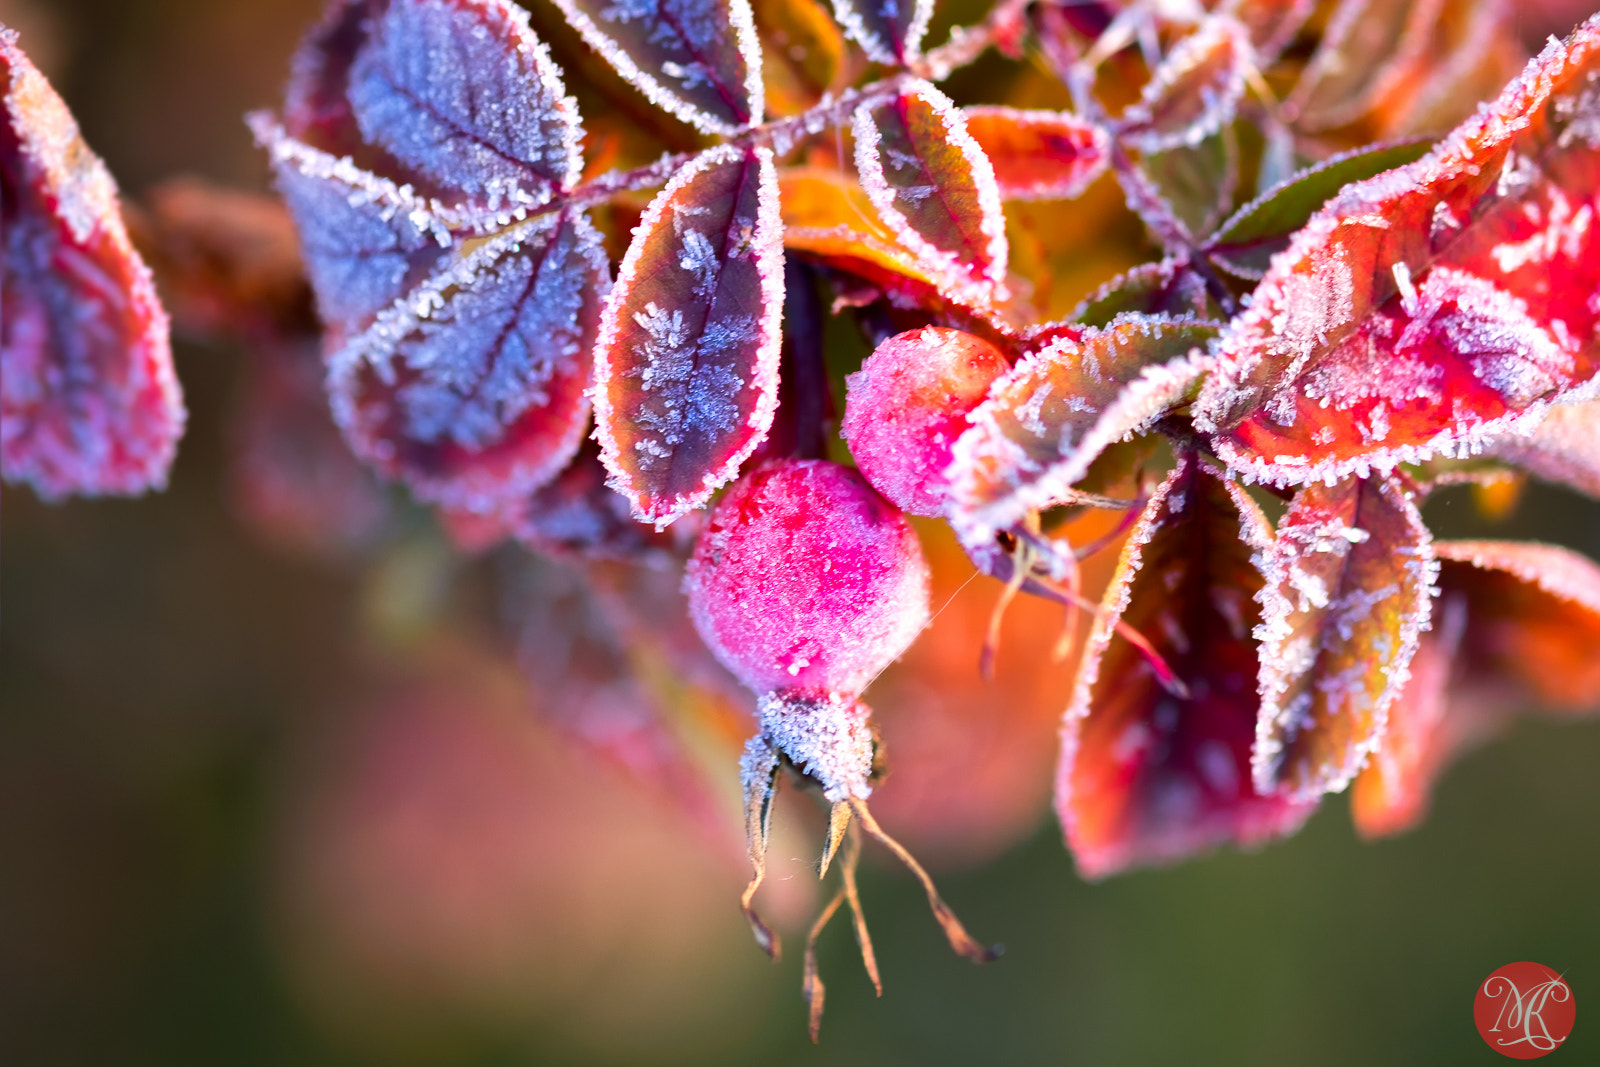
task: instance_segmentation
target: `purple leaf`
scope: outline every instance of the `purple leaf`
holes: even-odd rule
[[[528,26],[526,12],[501,0],[345,0],[333,7],[296,58],[284,119],[290,134],[336,156],[352,155],[356,164],[450,202],[470,201],[492,211],[521,211],[547,202],[554,191],[569,188],[581,174],[581,129],[575,103],[565,96],[559,70]]]
[[[0,241],[4,241],[0,298],[0,467],[6,481],[29,483],[50,500],[71,494],[133,494],[164,486],[186,416],[171,357],[168,320],[153,287],[149,270],[130,244],[120,216],[115,183],[101,161],[87,148],[67,107],[18,46],[15,32],[0,26],[0,84],[4,91],[4,114],[0,118]]]
[[[731,480],[768,433],[776,409],[784,289],[782,239],[776,176],[770,149],[741,150],[730,146],[709,150],[679,172],[648,207],[623,261],[596,347],[595,386],[596,432],[613,487],[630,499],[636,518],[663,526],[706,501],[717,488]]]
[[[906,65],[921,57],[921,41],[926,32],[934,7],[932,0],[833,0],[834,15],[848,37],[860,44],[869,57],[877,62],[889,65]]]
[[[760,45],[749,0],[554,0],[585,41],[654,104],[704,132],[728,135],[763,121],[764,96]]]
[[[609,268],[597,233],[582,213],[571,210],[539,216],[511,228],[448,263],[330,357],[329,383],[336,417],[357,454],[387,475],[404,479],[418,498],[454,509],[485,513],[516,503],[563,468],[580,443],[589,407],[584,395],[601,305],[608,288]]]

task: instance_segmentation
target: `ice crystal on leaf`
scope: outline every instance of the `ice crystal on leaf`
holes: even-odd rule
[[[855,160],[865,191],[892,233],[945,281],[945,287],[980,303],[1003,298],[1008,249],[998,187],[991,164],[966,127],[961,111],[933,85],[923,82],[906,92],[875,106],[862,105],[854,114]]]
[[[1261,708],[1252,760],[1255,789],[1264,794],[1279,791],[1301,800],[1344,788],[1381,742],[1389,703],[1405,684],[1419,634],[1428,624],[1435,570],[1428,532],[1403,488],[1394,480],[1348,479],[1331,488],[1313,484],[1300,491],[1258,560],[1266,580],[1258,599],[1262,606],[1260,669]]]
[[[1345,188],[1273,260],[1247,311],[1228,326],[1216,346],[1222,363],[1197,404],[1197,425],[1214,432],[1221,457],[1259,477],[1286,484],[1384,468],[1434,452],[1451,453],[1533,424],[1552,400],[1587,394],[1600,367],[1600,264],[1594,229],[1574,221],[1593,209],[1600,150],[1564,134],[1584,118],[1581,92],[1600,65],[1600,19],[1591,19],[1565,43],[1553,42],[1499,97],[1419,161]],[[1408,359],[1429,384],[1405,400],[1370,394],[1345,407],[1329,403],[1328,383],[1351,378],[1392,351]],[[1559,235],[1548,235],[1558,214],[1564,219]],[[1533,175],[1502,183],[1503,173]],[[1435,225],[1441,210],[1454,225]]]
[[[921,44],[934,8],[933,0],[832,0],[835,17],[850,39],[859,44],[871,59],[888,65],[904,65],[917,60],[921,54]]]
[[[759,124],[763,118],[762,55],[749,0],[554,0],[567,19],[620,74],[664,110],[706,132],[730,134],[743,126]]]
[[[595,386],[597,434],[613,486],[631,500],[636,517],[663,525],[703,503],[732,477],[768,432],[775,411],[784,281],[775,171],[770,150],[726,147],[708,151],[683,170],[659,193],[640,222],[606,309],[596,350]]]
[[[1151,154],[1183,146],[1195,147],[1229,122],[1244,88],[1245,73],[1253,59],[1245,27],[1231,18],[1217,17],[1208,20],[1194,33],[1184,38],[1155,72],[1138,102],[1125,112],[1120,122],[1122,135],[1131,146]]]
[[[1547,416],[1526,432],[1498,439],[1489,446],[1487,452],[1554,484],[1563,485],[1592,496],[1600,497],[1600,400],[1582,403],[1558,405],[1552,408]]]
[[[7,482],[26,482],[50,500],[73,494],[133,494],[164,487],[186,416],[170,350],[168,322],[145,264],[132,247],[121,219],[114,180],[83,140],[65,104],[21,50],[16,33],[0,25],[0,84],[5,109],[0,116],[0,278],[0,467]]]
[[[950,472],[954,524],[966,542],[980,545],[1030,512],[1070,500],[1069,491],[1105,447],[1143,430],[1191,396],[1207,365],[1204,348],[1217,332],[1214,324],[1159,316],[1120,315],[1107,326],[1056,340],[1022,361],[994,384],[987,399],[968,416],[972,425],[955,444]]]
[[[449,264],[375,319],[370,327],[330,356],[329,382],[335,415],[357,453],[387,475],[403,478],[420,498],[459,509],[488,512],[520,498],[555,475],[576,450],[585,428],[590,358],[609,272],[597,234],[580,211],[546,214],[518,226]]]
[[[1089,637],[1065,720],[1055,803],[1082,874],[1095,879],[1135,865],[1171,862],[1224,843],[1255,844],[1297,829],[1314,805],[1275,795],[1258,795],[1251,785],[1250,750],[1255,733],[1257,648],[1252,633],[1260,618],[1255,599],[1263,580],[1251,561],[1251,545],[1262,545],[1270,535],[1260,510],[1236,487],[1189,453],[1151,497],[1128,540]],[[1187,695],[1178,695],[1160,681],[1138,649],[1115,633],[1119,618],[1147,637],[1186,687]]]

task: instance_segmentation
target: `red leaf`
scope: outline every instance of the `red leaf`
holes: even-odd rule
[[[1437,542],[1434,547],[1440,561],[1437,625],[1421,642],[1405,689],[1391,708],[1384,743],[1355,782],[1351,806],[1358,830],[1370,838],[1415,827],[1425,815],[1434,781],[1461,752],[1500,729],[1512,714],[1533,701],[1562,712],[1593,713],[1600,705],[1600,565],[1567,549],[1537,543]]]
[[[762,53],[749,0],[554,0],[572,26],[578,30],[584,40],[654,104],[706,133],[733,134],[741,127],[761,124],[763,117]]]
[[[989,160],[1002,198],[1027,200],[1068,199],[1076,197],[1104,171],[1108,162],[1108,138],[1103,128],[1063,112],[1015,109],[1001,106],[976,106],[963,109],[967,130]]]
[[[623,261],[596,344],[595,388],[597,435],[613,487],[629,498],[637,518],[663,526],[707,501],[715,490],[730,480],[768,433],[776,408],[784,286],[776,175],[770,150],[728,147],[711,149],[680,170],[649,206]]]
[[[116,185],[103,164],[86,146],[67,107],[18,46],[15,32],[0,26],[0,68],[4,89],[4,114],[0,124],[0,235],[4,253],[0,301],[0,461],[5,481],[29,483],[47,500],[74,494],[133,494],[164,487],[186,417],[170,351],[168,318],[154,290],[150,273],[131,245],[119,214]]]
[[[1063,754],[1057,781],[1057,808],[1082,874],[1095,879],[1135,865],[1170,862],[1225,843],[1252,845],[1296,830],[1314,805],[1253,793],[1249,760],[1257,713],[1255,628],[1260,616],[1254,598],[1263,581],[1251,561],[1251,547],[1270,537],[1263,515],[1241,491],[1187,453],[1151,499],[1127,543],[1088,640],[1063,729]],[[1144,634],[1187,687],[1189,696],[1177,696],[1161,685],[1145,657],[1112,629],[1118,619]]]
[[[419,499],[459,510],[489,513],[519,500],[555,475],[577,450],[586,419],[589,362],[609,270],[597,234],[581,211],[538,216],[493,238],[448,265],[398,303],[378,315],[368,329],[330,357],[329,383],[335,414],[355,453],[388,476],[404,479]]]
[[[854,114],[855,160],[863,188],[892,232],[942,282],[941,287],[979,304],[1005,298],[1004,282],[1008,255],[1004,218],[993,169],[981,148],[968,132],[960,109],[930,83],[916,82],[910,91],[876,104],[861,105]]]
[[[1600,70],[1600,18],[1592,18],[1564,44],[1553,42],[1502,95],[1420,161],[1348,187],[1325,206],[1272,263],[1248,310],[1226,328],[1217,348],[1223,360],[1196,408],[1198,428],[1217,432],[1218,455],[1250,475],[1282,484],[1324,479],[1471,448],[1540,419],[1549,401],[1590,394],[1600,361],[1600,257],[1593,220],[1600,163],[1600,93],[1591,80]]]
[[[834,17],[845,30],[846,36],[860,44],[869,57],[877,62],[889,65],[907,65],[921,56],[921,43],[933,11],[933,0],[895,0],[885,3],[880,0],[833,0]]]
[[[1513,680],[1535,701],[1557,709],[1592,711],[1600,706],[1600,565],[1576,552],[1556,546],[1522,542],[1440,542],[1434,547],[1441,562],[1440,581],[1442,601],[1460,595],[1466,603],[1467,625],[1460,657],[1469,675]]]
[[[1600,400],[1585,403],[1553,406],[1545,418],[1522,433],[1509,435],[1493,442],[1487,450],[1489,454],[1520,467],[1547,481],[1572,488],[1600,498]]]
[[[967,544],[986,544],[995,533],[1019,522],[1028,512],[1070,500],[1070,490],[1106,446],[1143,431],[1191,395],[1208,363],[1200,351],[1216,333],[1215,325],[1188,319],[1121,315],[1105,329],[1072,330],[1020,362],[994,384],[987,399],[969,415],[970,426],[954,445],[951,472],[952,520]]]
[[[1435,573],[1430,537],[1414,504],[1398,482],[1348,479],[1331,488],[1314,484],[1300,491],[1259,560],[1267,582],[1261,595],[1260,714],[1252,762],[1256,790],[1306,800],[1345,788],[1382,740],[1388,707],[1404,684],[1420,633],[1428,624]]]
[[[1126,110],[1120,122],[1120,133],[1127,143],[1143,152],[1156,153],[1184,146],[1194,147],[1221,130],[1233,117],[1235,106],[1243,94],[1245,73],[1253,59],[1246,29],[1233,18],[1212,17],[1176,45],[1145,86],[1139,102]]]
[[[578,112],[545,48],[529,28],[526,12],[501,0],[337,0],[296,56],[284,112],[289,134],[335,157],[352,156],[354,164],[456,206],[468,202],[486,211],[515,213],[540,204],[577,181],[582,169]]]

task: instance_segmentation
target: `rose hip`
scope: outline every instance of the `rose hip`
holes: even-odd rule
[[[943,514],[948,484],[945,473],[951,462],[951,447],[967,426],[967,414],[984,399],[992,382],[1009,368],[1008,360],[998,349],[980,337],[954,329],[931,326],[898,334],[881,343],[856,373],[846,377],[848,392],[842,432],[862,473],[877,490],[908,513],[931,516]]]

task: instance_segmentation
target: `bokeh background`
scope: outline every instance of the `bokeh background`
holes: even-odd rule
[[[979,686],[971,644],[996,590],[986,579],[967,586],[949,545],[928,532],[949,606],[941,645],[883,680],[888,742],[914,769],[884,787],[882,818],[934,861],[947,894],[975,932],[1007,943],[1005,959],[981,969],[949,956],[911,880],[869,854],[862,883],[887,991],[875,1000],[841,921],[821,941],[829,1004],[820,1049],[806,1042],[796,940],[816,899],[809,882],[819,822],[791,790],[780,803],[771,904],[793,950],[775,966],[754,949],[733,902],[743,878],[721,738],[678,734],[686,762],[600,759],[551,726],[571,697],[545,674],[530,687],[485,592],[516,582],[529,591],[521,663],[575,627],[587,604],[570,572],[507,550],[465,558],[425,516],[398,505],[381,544],[310,553],[261,528],[230,486],[241,392],[254,386],[238,346],[180,343],[176,356],[192,415],[168,492],[144,500],[42,504],[27,491],[4,488],[0,663],[0,1064],[503,1065],[538,1063],[1039,1063],[1398,1064],[1499,1062],[1470,1024],[1474,985],[1501,963],[1530,958],[1564,970],[1578,997],[1578,1024],[1560,1063],[1600,1062],[1600,722],[1526,719],[1448,773],[1421,830],[1373,845],[1356,839],[1339,796],[1296,837],[1255,854],[1228,853],[1091,885],[1079,879],[1042,804],[1052,762],[1050,717],[1064,700],[1065,673],[1019,669],[1054,638],[1048,611],[1012,616],[997,690]],[[0,0],[0,21],[14,26],[132,198],[179,173],[261,191],[267,175],[239,115],[275,103],[295,40],[320,9],[317,0]],[[1512,516],[1491,521],[1464,491],[1430,501],[1428,517],[1441,536],[1543,537],[1600,556],[1600,503],[1532,485]],[[1525,5],[1519,28],[1530,45],[1586,15],[1584,2]],[[660,679],[645,642],[623,648],[618,677]],[[605,700],[604,657],[585,694]]]

